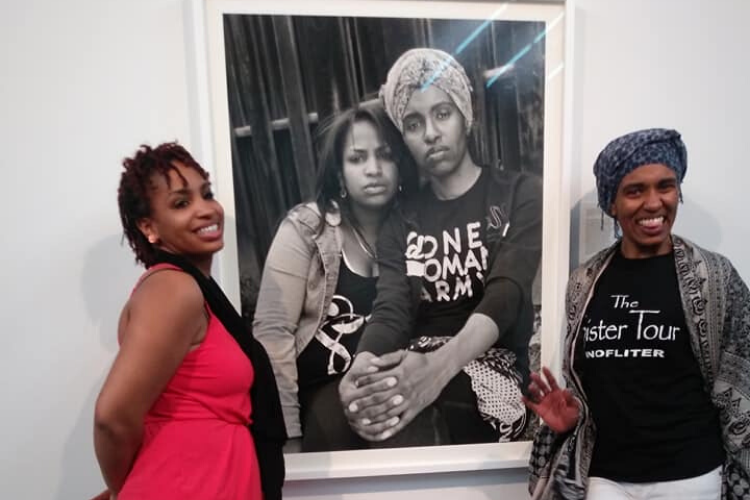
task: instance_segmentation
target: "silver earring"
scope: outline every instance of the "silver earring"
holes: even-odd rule
[[[348,194],[344,186],[342,185],[340,189],[340,193],[339,194],[341,199],[345,199],[348,195]]]

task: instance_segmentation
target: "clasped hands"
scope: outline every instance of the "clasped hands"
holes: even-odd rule
[[[448,382],[441,374],[442,370],[433,354],[400,350],[377,357],[369,352],[358,353],[349,370],[343,377],[339,386],[339,392],[345,414],[353,430],[363,438],[369,441],[383,441],[395,435],[407,425],[425,408],[434,401]]]

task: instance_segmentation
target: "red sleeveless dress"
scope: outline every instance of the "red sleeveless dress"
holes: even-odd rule
[[[248,428],[251,412],[250,390],[254,376],[252,365],[234,339],[206,304],[209,317],[205,338],[198,347],[187,354],[174,375],[145,417],[143,441],[132,468],[118,496],[118,500],[261,500],[262,496],[257,458],[253,440]],[[160,264],[150,269],[170,268],[180,270],[172,265]]]

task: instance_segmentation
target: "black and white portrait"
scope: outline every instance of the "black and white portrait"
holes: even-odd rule
[[[357,8],[339,8],[340,13],[258,11],[224,12],[215,24],[222,36],[221,60],[210,63],[225,72],[211,81],[224,82],[226,123],[219,128],[229,133],[215,140],[231,152],[231,166],[217,166],[220,187],[231,185],[236,228],[235,269],[242,315],[255,334],[268,337],[276,330],[289,337],[284,343],[271,340],[267,347],[277,374],[282,399],[289,434],[305,443],[288,451],[366,450],[373,447],[369,439],[348,429],[342,438],[334,427],[347,427],[352,405],[341,411],[339,381],[353,363],[361,337],[378,313],[377,299],[383,242],[377,239],[393,210],[407,209],[432,181],[406,133],[411,124],[394,118],[394,106],[384,102],[384,87],[394,64],[411,49],[431,49],[425,53],[446,54],[468,77],[467,102],[454,106],[466,125],[463,133],[468,157],[481,169],[538,180],[539,232],[546,232],[549,219],[540,212],[548,193],[549,169],[559,169],[561,85],[554,86],[554,109],[548,110],[550,82],[562,68],[561,48],[550,58],[548,38],[561,19],[551,11],[527,18],[507,10],[508,4],[484,4],[473,18],[469,3],[460,15],[461,6],[423,2],[424,8],[386,13],[395,3],[375,0]],[[491,244],[486,241],[517,229],[506,218],[508,207],[500,203],[490,206],[473,222],[406,235],[404,261],[406,276],[422,276],[420,311],[442,301],[480,300],[486,275],[491,274]],[[518,356],[502,349],[485,353],[463,370],[473,382],[489,366],[501,375],[490,395],[475,382],[472,387],[483,420],[490,421],[485,412],[495,415],[490,436],[475,443],[531,440],[536,426],[519,399],[526,376],[513,366]],[[538,259],[527,267],[529,317],[524,340],[524,370],[538,370],[542,340],[544,272],[542,249],[551,236],[538,234]],[[441,348],[443,340],[426,337],[419,318],[407,350],[426,352]],[[430,317],[435,330],[441,330],[441,315]],[[446,78],[440,63],[432,79]],[[439,259],[431,259],[431,246],[440,247]],[[438,439],[428,444],[455,444],[462,442]],[[378,174],[360,174],[366,170],[371,161]],[[369,214],[381,213],[378,223],[370,224]],[[336,246],[325,243],[328,226]],[[430,150],[428,154],[440,159],[444,153]],[[446,92],[457,104],[462,98]],[[546,144],[553,135],[554,148]],[[319,431],[325,438],[312,438]]]

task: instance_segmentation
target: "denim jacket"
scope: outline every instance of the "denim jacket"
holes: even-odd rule
[[[342,238],[340,231],[341,215],[337,212],[327,214],[323,231],[318,230],[321,217],[317,205],[311,202],[294,207],[282,222],[275,236],[267,256],[261,282],[253,325],[253,333],[266,349],[271,360],[276,378],[287,432],[290,438],[302,436],[299,413],[297,358],[313,338],[328,310],[337,285],[341,258]]]

